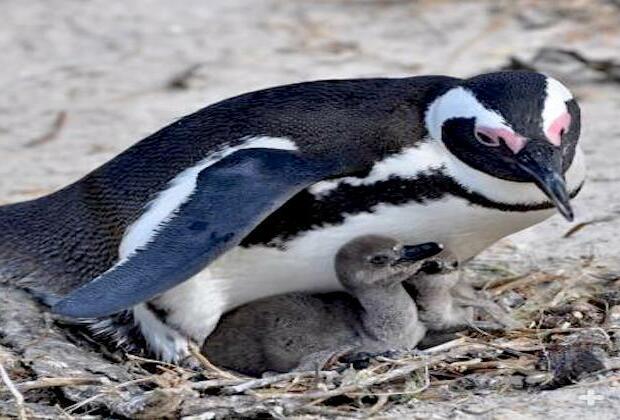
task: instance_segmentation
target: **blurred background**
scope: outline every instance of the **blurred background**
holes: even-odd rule
[[[558,217],[494,248],[489,255],[505,262],[505,253],[522,256],[528,264],[541,258],[555,260],[574,269],[590,256],[613,257],[618,248],[620,200],[620,0],[511,1],[389,0],[229,0],[223,1],[113,0],[0,0],[0,52],[0,204],[38,197],[77,179],[138,140],[179,117],[226,97],[269,86],[314,79],[445,74],[463,77],[504,68],[530,68],[550,73],[566,83],[580,99],[584,114],[582,143],[588,156],[591,180],[577,201],[578,220],[572,227]]]

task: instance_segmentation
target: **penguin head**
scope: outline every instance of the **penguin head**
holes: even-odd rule
[[[580,109],[569,90],[557,80],[539,73],[520,71],[509,71],[485,74],[468,79],[446,91],[432,101],[425,115],[426,127],[432,139],[440,141],[454,157],[470,167],[494,177],[515,182],[530,182],[536,184],[553,203],[566,219],[572,220],[573,214],[564,176],[573,161],[580,132]]]
[[[340,248],[336,256],[336,272],[341,283],[348,289],[357,289],[367,287],[380,287],[402,282],[419,272],[423,264],[443,251],[443,246],[433,242],[410,245],[404,245],[391,238],[375,235],[365,235],[352,240]]]

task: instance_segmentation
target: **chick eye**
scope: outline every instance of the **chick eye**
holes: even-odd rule
[[[493,138],[479,131],[475,131],[475,136],[477,140],[481,143],[486,146],[495,147],[499,146],[502,139],[501,137]]]
[[[369,260],[370,263],[376,266],[383,266],[387,264],[390,258],[386,255],[376,255],[372,257]]]

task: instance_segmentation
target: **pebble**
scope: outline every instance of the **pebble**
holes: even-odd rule
[[[525,383],[528,385],[539,385],[548,382],[552,380],[553,376],[552,374],[548,373],[540,372],[542,373],[531,374],[533,375],[528,375],[525,379]]]

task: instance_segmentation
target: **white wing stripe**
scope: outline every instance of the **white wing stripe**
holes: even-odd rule
[[[186,169],[177,175],[169,184],[167,188],[162,191],[146,206],[143,214],[131,225],[127,228],[119,248],[119,261],[116,265],[124,263],[137,250],[146,246],[153,238],[158,229],[174,217],[175,213],[179,208],[192,194],[196,186],[197,178],[201,171],[238,150],[253,148],[266,148],[288,150],[297,150],[296,144],[289,139],[261,136],[244,138],[239,145],[231,147],[226,146],[210,155],[193,166]]]

